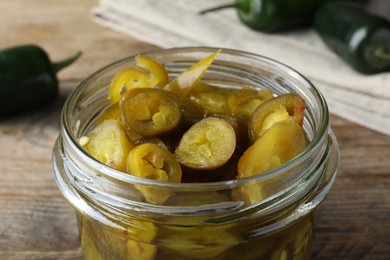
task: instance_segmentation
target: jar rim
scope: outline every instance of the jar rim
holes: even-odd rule
[[[321,120],[317,130],[308,144],[300,154],[280,166],[265,172],[248,177],[237,179],[213,182],[195,183],[181,183],[165,182],[147,179],[124,173],[114,169],[98,161],[86,152],[79,143],[78,139],[74,134],[70,125],[68,116],[71,112],[71,102],[79,96],[92,80],[112,69],[112,68],[133,60],[136,55],[129,56],[111,63],[94,72],[80,83],[71,93],[65,103],[61,115],[61,123],[63,136],[74,150],[88,163],[98,166],[99,171],[115,179],[128,183],[144,185],[152,185],[157,187],[193,189],[207,189],[232,188],[244,185],[248,183],[263,181],[274,177],[279,174],[282,170],[284,171],[294,168],[294,166],[304,161],[310,156],[310,152],[318,146],[322,144],[325,137],[328,133],[329,123],[329,111],[325,99],[319,90],[303,75],[294,69],[287,65],[271,58],[261,55],[234,49],[207,47],[179,47],[175,48],[158,50],[143,53],[141,54],[151,56],[166,55],[177,53],[183,53],[202,52],[206,54],[221,50],[220,54],[224,54],[245,57],[258,60],[277,68],[296,78],[306,84],[316,98],[321,110]],[[218,61],[218,57],[214,61]]]

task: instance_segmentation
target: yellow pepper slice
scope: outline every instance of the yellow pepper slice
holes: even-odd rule
[[[192,101],[204,108],[204,109],[208,115],[219,114],[228,114],[227,103],[226,105],[227,98],[232,90],[228,89],[221,88],[204,83],[199,83],[196,88],[191,91],[188,96]]]
[[[179,75],[167,85],[163,89],[169,90],[173,92],[183,96],[187,96],[192,89],[197,85],[205,73],[216,57],[220,53],[220,49],[214,53],[210,55],[196,63],[185,71]]]
[[[237,178],[241,178],[253,176],[275,168],[290,160],[305,149],[307,141],[303,129],[293,120],[289,119],[275,123],[275,124],[270,128],[251,146],[243,154],[238,163],[238,174]],[[263,188],[267,185],[254,184],[253,185],[242,187],[241,192],[245,200],[250,203],[255,203],[263,198]]]
[[[268,90],[259,90],[244,88],[233,92],[228,96],[227,101],[227,105],[230,113],[235,116],[241,118],[249,118],[257,107],[264,102],[273,98],[272,92]]]
[[[176,161],[174,156],[167,150],[158,146],[158,145],[150,143],[145,143],[137,146],[128,154],[127,161],[127,172],[131,174],[136,176],[154,180],[162,181],[175,182],[180,182],[181,178],[181,169],[180,165]]]
[[[112,104],[117,103],[120,99],[121,95],[126,91],[133,88],[153,88],[157,86],[161,88],[167,84],[168,84],[168,75],[164,67],[158,62],[148,56],[140,55],[135,56],[136,65],[139,67],[131,67],[123,70],[117,73],[112,80],[109,89],[109,98]]]
[[[136,68],[128,68],[121,71],[114,76],[110,84],[109,89],[109,98],[112,104],[117,103],[120,99],[122,94],[128,90],[133,88],[144,87],[152,87],[148,83],[149,74],[146,72]]]
[[[89,137],[83,137],[80,139],[80,143],[87,152],[93,157],[99,161],[115,169],[122,171],[126,171],[126,159],[128,152],[135,146],[128,138],[125,131],[117,120],[109,119],[111,120],[106,120],[96,126],[91,133]]]
[[[163,65],[151,58],[147,56],[143,55],[137,55],[135,58],[137,66],[146,70],[149,72],[149,76],[148,83],[151,87],[155,87],[159,84],[159,88],[163,88],[168,82],[169,80],[167,72]]]
[[[121,112],[119,108],[118,103],[117,103],[108,107],[101,115],[98,119],[98,123],[100,123],[106,120],[112,119],[116,120],[120,122],[121,120]]]
[[[137,146],[130,151],[127,158],[127,173],[140,177],[155,180],[169,182],[181,182],[182,173],[180,164],[176,160],[174,155],[167,150],[158,146],[158,145],[150,143],[145,143]],[[147,201],[153,203],[160,204],[170,197],[171,193],[169,190],[163,188],[141,187],[139,184],[137,187],[142,193]]]
[[[269,100],[259,105],[255,110],[252,115],[248,126],[249,136],[252,143],[253,143],[269,129],[274,124],[280,121],[291,119],[295,121],[298,125],[302,126],[304,117],[304,113],[306,104],[304,99],[299,95],[295,93],[288,93],[276,97]]]

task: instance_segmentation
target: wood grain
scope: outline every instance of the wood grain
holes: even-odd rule
[[[158,48],[101,27],[89,20],[90,9],[98,3],[93,0],[38,0],[34,1],[12,0],[1,0],[0,8],[4,12],[0,17],[0,48],[27,43],[35,43],[45,48],[54,60],[63,58],[79,50],[83,51],[83,57],[73,65],[60,73],[60,97],[51,105],[12,118],[0,119],[0,259],[81,259],[77,229],[73,211],[58,189],[53,176],[51,165],[51,151],[59,130],[59,116],[64,101],[70,92],[88,75],[99,68],[118,59],[137,53],[156,49]],[[339,141],[341,156],[340,170],[335,184],[330,194],[317,212],[313,253],[313,259],[390,259],[390,137],[382,135],[339,118],[332,115],[331,121],[332,127]]]

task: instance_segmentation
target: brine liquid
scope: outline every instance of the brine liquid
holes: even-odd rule
[[[237,228],[237,224],[206,226],[187,227],[162,224],[155,225],[147,222],[136,222],[133,230],[128,226],[126,231],[119,231],[110,227],[104,226],[77,213],[82,248],[85,260],[139,260],[214,259],[250,260],[267,259],[273,260],[290,259],[310,259],[310,252],[313,222],[311,213],[276,231],[254,237],[246,231],[240,232],[240,227]],[[245,238],[241,233],[246,233]]]

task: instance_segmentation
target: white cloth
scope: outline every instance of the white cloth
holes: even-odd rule
[[[331,51],[325,45],[313,29],[304,29],[274,34],[267,34],[251,30],[240,22],[234,9],[228,9],[202,15],[198,15],[199,11],[212,7],[233,2],[235,0],[198,0],[194,1],[186,0],[100,0],[99,5],[92,10],[92,19],[103,26],[111,28],[163,48],[194,46],[202,46],[237,49],[255,53],[275,59],[294,68],[312,81],[323,93],[328,103],[331,113],[385,134],[390,135],[390,72],[367,76],[355,72]],[[370,8],[378,8],[380,12],[390,14],[390,1],[377,0],[370,2]]]

